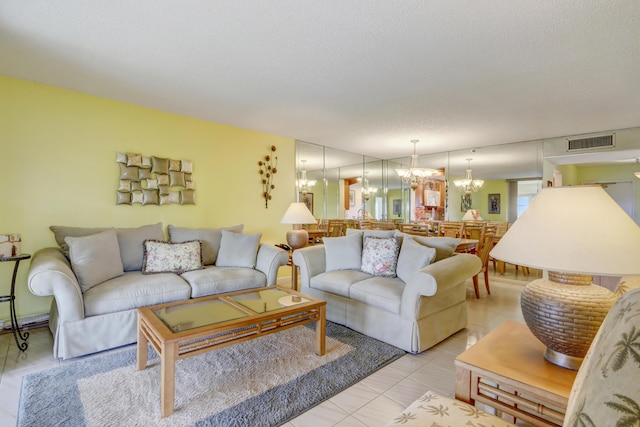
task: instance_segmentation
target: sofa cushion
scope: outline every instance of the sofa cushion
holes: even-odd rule
[[[128,272],[121,276],[104,282],[88,290],[84,295],[85,316],[92,316],[139,308],[146,306],[184,300],[189,298],[191,294],[191,288],[180,276],[171,273],[144,275],[139,271],[134,272]]]
[[[170,273],[176,273],[180,274],[189,271],[201,269],[203,268],[201,252],[201,242],[197,240],[186,242],[178,243],[150,240],[144,241],[144,254],[142,270],[143,274]]]
[[[266,278],[265,274],[257,270],[243,267],[230,267],[208,266],[204,268],[205,269],[186,272],[180,276],[189,283],[192,289],[191,296],[193,298],[253,288],[266,286]]]
[[[405,284],[400,278],[373,277],[354,283],[350,288],[350,297],[352,300],[359,301],[363,303],[383,309],[392,313],[400,313],[400,308]]]
[[[172,242],[182,242],[194,240],[198,240],[202,241],[202,255],[204,265],[211,265],[215,264],[218,255],[222,235],[220,230],[225,230],[237,233],[242,233],[244,228],[243,224],[222,228],[183,228],[170,225],[168,227],[169,240]]]
[[[125,271],[138,271],[142,270],[144,254],[144,241],[148,240],[165,241],[165,235],[161,223],[151,225],[147,225],[135,228],[116,228],[120,249],[120,253]]]
[[[398,259],[398,255],[400,251],[400,239],[397,237],[391,237],[385,238],[370,236],[364,236],[363,245],[361,271],[377,276],[388,277],[396,277],[396,270]]]
[[[319,274],[310,279],[310,287],[315,289],[349,298],[350,296],[350,287],[355,283],[371,278],[372,276],[363,272],[355,270],[335,270]]]
[[[92,287],[107,280],[120,276],[124,274],[120,253],[116,231],[112,229],[81,237],[66,236],[65,241],[69,248],[71,265],[83,293],[87,291]]]
[[[220,248],[216,262],[216,266],[225,267],[238,267],[255,268],[259,245],[262,233],[250,234],[244,234],[236,233],[226,230],[221,230],[221,235]]]
[[[396,235],[404,238],[408,236],[413,239],[419,244],[436,249],[436,255],[433,263],[449,257],[453,255],[460,242],[460,238],[442,237],[427,237],[411,235],[397,231],[396,230]]]
[[[142,267],[143,253],[143,242],[146,240],[165,240],[165,236],[162,227],[162,222],[157,224],[147,225],[136,228],[116,228],[120,250],[120,254],[125,272],[128,271],[140,271]],[[95,227],[91,228],[81,227],[57,226],[48,227],[53,231],[56,242],[62,250],[64,255],[69,259],[69,248],[65,241],[66,236],[76,237],[80,237],[98,233],[110,229],[107,227]]]
[[[410,237],[408,236],[404,236],[397,263],[397,276],[406,283],[412,274],[421,269],[429,265],[434,259],[436,255],[436,249],[419,244]]]
[[[345,234],[348,236],[357,234],[363,237],[370,236],[377,237],[386,238],[395,236],[395,230],[364,230],[348,228]]]
[[[58,226],[49,226],[50,230],[54,233],[54,237],[57,243],[62,250],[63,253],[67,259],[70,259],[69,247],[65,241],[66,237],[81,237],[90,235],[98,233],[110,229],[107,227],[100,227],[94,228],[80,227]]]
[[[323,241],[325,250],[326,267],[326,271],[343,270],[360,270],[362,261],[362,241],[361,234],[353,234],[348,236],[334,237],[323,237]]]

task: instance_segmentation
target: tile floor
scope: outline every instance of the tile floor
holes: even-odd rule
[[[526,281],[532,280],[538,276],[537,271],[526,277],[509,268],[504,276],[490,275],[492,294],[488,297],[483,287],[480,300],[475,298],[471,281],[467,285],[467,303],[469,319],[468,327],[436,346],[422,353],[415,355],[408,354],[341,393],[287,423],[285,427],[330,426],[351,427],[382,426],[427,390],[433,390],[449,396],[454,396],[454,362],[455,357],[505,320],[523,321],[519,305],[520,292]],[[72,363],[78,359],[63,361],[52,358],[52,336],[47,328],[30,330],[28,350],[23,353],[19,351],[11,334],[0,334],[0,426],[15,425],[22,375],[58,366],[63,363]],[[481,288],[484,282],[480,279]]]

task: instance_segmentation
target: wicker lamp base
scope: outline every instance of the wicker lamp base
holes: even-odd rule
[[[521,295],[521,307],[525,321],[532,332],[547,348],[544,357],[550,362],[569,369],[577,370],[581,364],[600,326],[616,299],[615,295],[606,288],[591,284],[591,276],[549,272],[549,279],[539,279],[528,283]]]

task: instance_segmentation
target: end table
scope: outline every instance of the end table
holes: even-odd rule
[[[17,320],[17,317],[15,309],[15,282],[20,261],[31,258],[31,254],[21,254],[16,256],[4,257],[0,257],[0,262],[15,262],[12,279],[11,282],[10,295],[4,296],[0,296],[0,302],[10,302],[10,313],[12,330],[17,346],[21,351],[25,351],[28,346],[27,340],[29,336],[29,332],[21,333]]]

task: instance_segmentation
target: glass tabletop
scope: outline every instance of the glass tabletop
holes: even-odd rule
[[[230,299],[244,306],[257,313],[264,313],[280,309],[287,306],[295,305],[310,301],[310,300],[302,297],[298,302],[294,295],[282,290],[272,288],[272,289],[257,290],[257,291],[239,294],[230,297]]]
[[[205,301],[151,310],[172,332],[178,332],[237,319],[249,316],[250,315],[220,299],[214,299]]]
[[[221,298],[216,298],[203,301],[160,308],[151,311],[174,333],[248,317],[251,315]],[[298,297],[282,290],[272,288],[245,292],[228,297],[232,301],[249,309],[257,314],[268,312],[311,301],[303,297]]]

